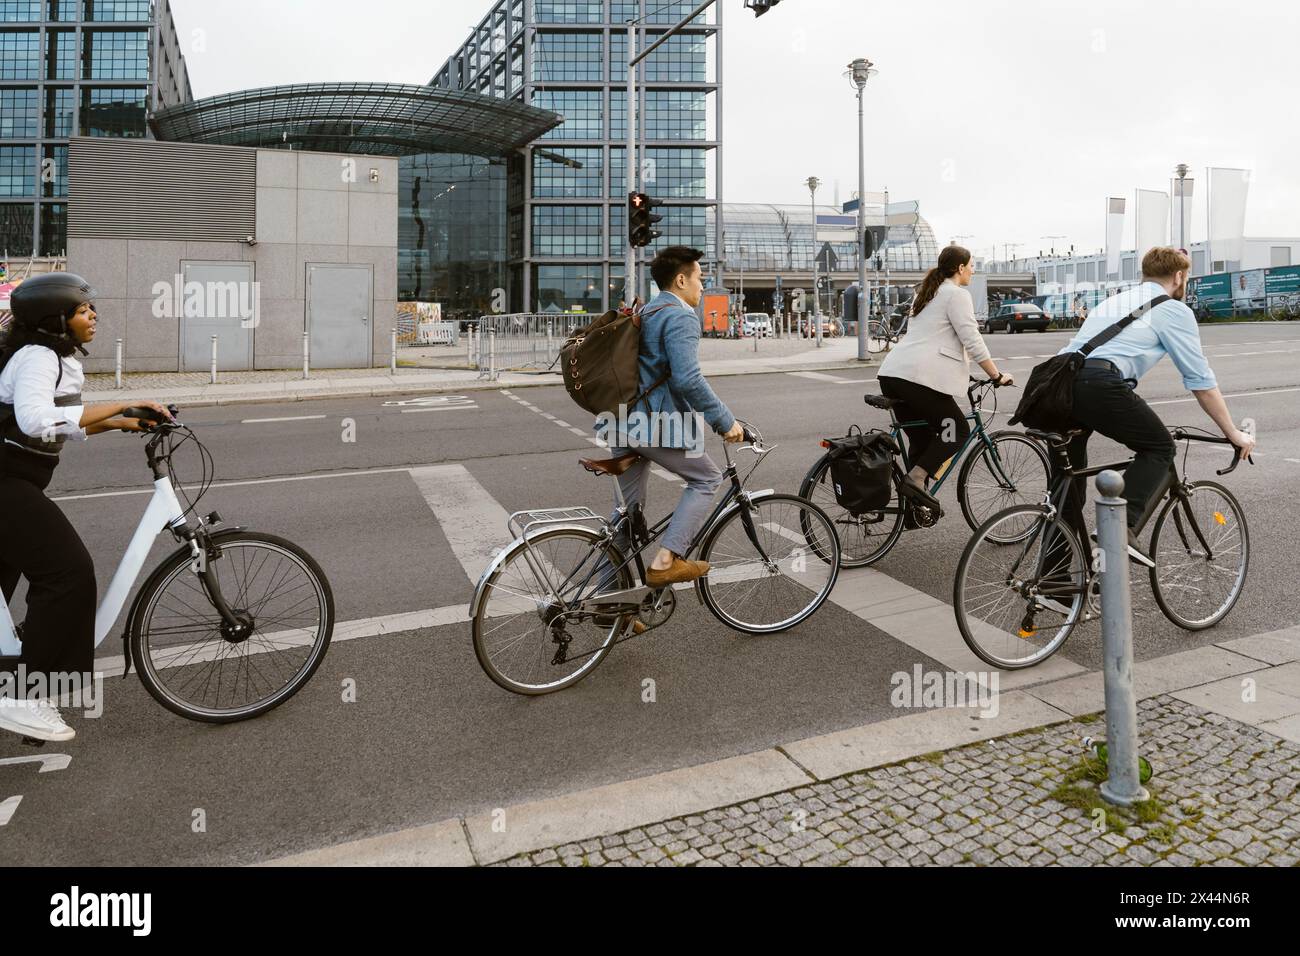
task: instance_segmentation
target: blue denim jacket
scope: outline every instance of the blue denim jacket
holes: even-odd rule
[[[643,392],[671,370],[670,379],[649,394],[635,411],[661,415],[674,413],[683,419],[697,412],[717,434],[726,434],[733,426],[736,419],[710,387],[701,370],[698,355],[701,326],[700,318],[669,293],[662,292],[643,309],[639,364],[640,387]],[[690,443],[680,429],[663,428],[657,434],[656,447],[689,448]],[[597,431],[603,435],[604,429],[598,421]],[[611,436],[611,441],[620,441],[620,436]]]

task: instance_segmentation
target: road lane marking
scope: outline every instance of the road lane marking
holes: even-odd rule
[[[401,414],[409,414],[439,412],[474,410],[479,410],[479,405],[467,405],[463,406],[434,407],[426,408],[402,409]]]
[[[1249,392],[1229,394],[1223,395],[1225,399],[1247,398],[1257,396],[1300,392],[1300,387],[1283,387],[1285,388],[1265,389]],[[1147,403],[1153,406],[1179,404],[1197,402],[1195,397],[1181,399],[1154,401]]]
[[[310,415],[306,416],[269,418],[242,420],[241,424],[283,423],[288,422],[319,420],[327,419],[327,415]]]
[[[860,384],[860,382],[847,380],[839,377],[817,372],[791,372],[787,374],[791,377],[795,377],[813,381],[824,382],[835,384]]]
[[[471,583],[477,583],[483,571],[510,540],[507,524],[509,515],[490,493],[460,464],[409,469],[409,473],[440,525],[455,555]]]
[[[313,475],[305,475],[213,483],[209,490],[282,483],[360,477],[369,477],[381,475],[407,473],[411,469],[403,468],[383,468]],[[49,499],[56,502],[65,502],[135,496],[152,496],[155,490],[149,488],[100,493],[63,496]],[[190,491],[197,490],[199,485],[191,484],[176,485],[181,490]]]

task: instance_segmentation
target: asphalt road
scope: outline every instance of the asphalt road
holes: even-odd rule
[[[37,752],[0,737],[0,759],[58,752],[72,756],[67,769],[36,775],[36,765],[0,765],[0,805],[11,793],[24,796],[0,834],[0,862],[11,864],[242,863],[715,759],[901,715],[888,701],[892,673],[940,664],[831,604],[801,628],[774,638],[746,638],[724,629],[689,597],[667,627],[617,648],[586,682],[542,700],[517,698],[494,686],[477,668],[467,623],[335,643],[313,681],[294,700],[260,720],[227,727],[193,725],[158,708],[134,678],[110,681],[103,719],[76,719],[77,741]],[[528,507],[582,504],[607,511],[610,486],[579,470],[577,457],[598,454],[583,436],[589,420],[557,386],[421,402],[418,397],[196,409],[182,414],[214,455],[217,481],[199,508],[219,511],[227,523],[283,535],[309,550],[329,574],[340,622],[464,605],[490,550],[508,539],[504,527],[473,522]],[[1300,623],[1294,590],[1300,559],[1289,545],[1300,529],[1289,491],[1300,483],[1300,327],[1259,324],[1204,329],[1207,351],[1236,418],[1254,418],[1260,439],[1258,463],[1227,478],[1251,517],[1253,555],[1247,592],[1229,619],[1208,633],[1186,634],[1163,620],[1142,577],[1135,578],[1135,654],[1142,659]],[[861,404],[874,370],[724,377],[713,384],[725,401],[779,446],[750,485],[795,491],[825,436],[843,434],[849,424],[881,425],[883,416]],[[145,505],[150,483],[139,438],[106,435],[68,452],[52,489],[95,556],[102,589]],[[948,487],[949,516],[935,529],[907,534],[878,570],[947,603],[959,553],[969,533]],[[1143,382],[1141,392],[1170,424],[1209,424],[1165,362]],[[992,336],[993,353],[1021,378],[1066,335]],[[410,471],[428,468],[475,491],[468,513],[427,497]],[[1085,624],[1060,653],[1088,669],[1100,666],[1100,629]],[[1193,477],[1207,477],[1226,463],[1222,448],[1190,457]],[[676,501],[675,485],[653,478],[651,514],[665,513]],[[182,482],[199,478],[197,455],[177,458]],[[644,680],[655,680],[657,703],[642,702]],[[344,703],[342,687],[356,682],[357,702]],[[120,654],[120,640],[110,636],[100,653]],[[1002,423],[1018,393],[1005,394]]]

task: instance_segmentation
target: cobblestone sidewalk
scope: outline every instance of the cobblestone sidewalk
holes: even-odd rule
[[[1121,812],[1100,802],[1096,786],[1105,773],[1080,745],[1084,735],[1105,736],[1100,715],[933,755],[634,830],[520,856],[496,865],[523,866],[849,865],[854,866],[971,865],[1083,866],[1088,865],[1300,865],[1300,746],[1165,695],[1142,702],[1139,708],[1143,753],[1155,767],[1149,802]]]

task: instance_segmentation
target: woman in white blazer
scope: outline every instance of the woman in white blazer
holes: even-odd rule
[[[883,395],[896,401],[895,413],[900,421],[920,421],[926,424],[906,429],[912,468],[902,484],[902,493],[914,502],[939,511],[939,503],[926,491],[926,484],[961,447],[970,433],[965,411],[958,405],[956,397],[966,394],[970,376],[970,361],[978,363],[988,376],[1003,385],[1012,385],[1013,377],[1000,373],[979,331],[968,287],[974,271],[969,250],[952,244],[941,251],[937,267],[927,273],[914,300],[907,333],[885,359],[878,376]]]

